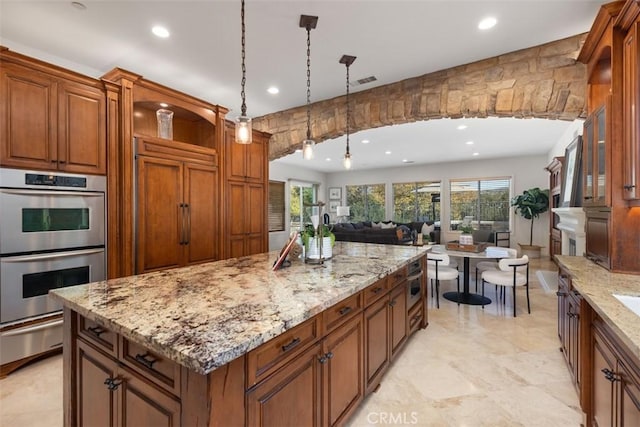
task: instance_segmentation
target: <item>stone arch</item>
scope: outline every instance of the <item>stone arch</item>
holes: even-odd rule
[[[576,61],[587,34],[582,34],[576,36],[521,50],[355,93],[351,94],[352,122],[349,129],[353,132],[378,127],[433,119],[489,116],[570,120],[584,116],[586,105],[586,65]],[[292,153],[306,136],[306,105],[254,118],[254,128],[271,134],[269,152],[270,160]],[[346,113],[345,96],[332,98],[311,104],[312,137],[317,143],[344,135],[346,127]]]

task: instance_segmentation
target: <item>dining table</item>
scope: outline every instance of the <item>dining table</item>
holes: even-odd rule
[[[470,259],[494,259],[501,258],[494,255],[496,254],[487,255],[486,250],[479,252],[475,252],[447,249],[445,245],[434,245],[432,249],[433,253],[445,253],[452,257],[456,257],[463,258],[463,292],[452,291],[443,293],[443,297],[447,300],[463,304],[472,305],[487,305],[491,303],[491,299],[482,295],[471,293],[469,289],[470,273]]]

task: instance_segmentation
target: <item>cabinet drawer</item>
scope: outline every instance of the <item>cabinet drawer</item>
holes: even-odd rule
[[[389,288],[393,288],[407,277],[408,267],[404,266],[389,275]]]
[[[117,344],[118,335],[114,332],[106,328],[91,320],[86,318],[79,314],[77,314],[78,318],[78,336],[82,337],[85,340],[96,346],[101,350],[110,355],[116,358],[118,353]]]
[[[180,380],[181,370],[180,365],[141,346],[124,338],[122,340],[122,355],[121,359],[131,368],[168,391],[179,397],[180,393]]]
[[[386,294],[388,287],[388,278],[386,277],[379,280],[373,284],[369,286],[363,291],[364,305],[366,307],[368,306],[379,298]]]
[[[418,303],[413,306],[410,310],[408,314],[409,330],[409,335],[420,329],[422,323],[423,317],[422,303]]]
[[[321,328],[321,317],[318,315],[287,331],[256,348],[248,353],[247,358],[247,388],[251,387],[274,372],[280,367],[298,355],[316,341],[320,338]]]
[[[361,312],[362,308],[362,294],[360,292],[344,300],[328,309],[323,312],[323,322],[326,332],[330,331],[355,315]]]

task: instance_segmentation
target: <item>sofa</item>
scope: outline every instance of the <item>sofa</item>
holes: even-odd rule
[[[423,226],[426,222],[394,223],[390,221],[385,221],[378,223],[367,221],[362,222],[350,222],[334,224],[332,230],[335,236],[335,241],[345,241],[367,243],[392,244],[404,244],[412,242],[414,237],[414,233],[422,233]],[[432,242],[440,243],[440,230],[433,227],[429,234]],[[427,226],[431,226],[433,222],[427,222]]]

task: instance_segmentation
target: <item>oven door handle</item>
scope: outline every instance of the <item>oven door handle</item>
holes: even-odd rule
[[[413,281],[419,279],[423,274],[423,272],[421,270],[419,273],[412,275],[408,277],[407,276],[407,281]]]
[[[63,319],[57,319],[57,320],[35,325],[30,327],[13,329],[1,334],[6,337],[11,336],[21,335],[34,332],[45,329],[59,326],[63,324]]]
[[[0,192],[2,193],[19,195],[34,196],[59,196],[64,195],[64,196],[87,197],[104,197],[104,193],[100,192],[67,191],[57,191],[35,190],[9,189],[2,189]]]
[[[69,257],[74,256],[94,254],[104,252],[104,248],[98,248],[96,249],[87,249],[71,251],[60,252],[41,254],[28,255],[11,257],[6,257],[2,259],[2,262],[27,262],[51,259]]]

